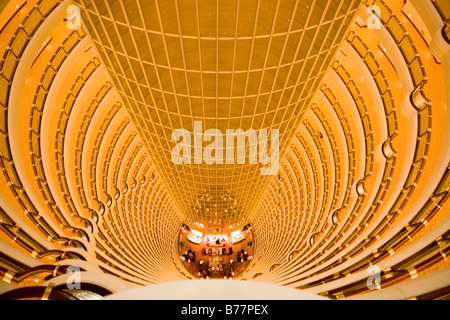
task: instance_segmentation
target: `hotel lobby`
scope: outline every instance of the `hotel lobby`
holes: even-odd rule
[[[295,300],[450,300],[450,4],[449,0],[58,0],[1,0],[0,9],[0,300],[278,299]]]

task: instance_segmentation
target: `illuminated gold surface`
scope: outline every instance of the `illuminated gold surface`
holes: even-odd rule
[[[121,291],[126,287],[192,278],[179,259],[177,236],[184,221],[196,222],[200,216],[181,211],[194,205],[190,196],[185,203],[168,191],[186,184],[184,178],[168,179],[172,169],[184,175],[188,166],[167,169],[155,150],[170,150],[169,135],[162,135],[156,146],[149,143],[146,124],[154,125],[152,119],[141,119],[148,106],[157,105],[156,112],[167,115],[168,134],[180,118],[178,109],[172,113],[165,107],[186,106],[178,101],[205,101],[206,105],[228,101],[227,110],[238,114],[218,115],[228,125],[245,113],[248,127],[262,128],[271,111],[283,112],[284,95],[276,105],[262,99],[278,85],[260,88],[259,104],[253,103],[257,96],[240,85],[239,75],[265,71],[264,79],[277,69],[281,84],[283,66],[268,56],[271,67],[230,64],[246,56],[229,55],[220,57],[229,68],[236,67],[236,72],[215,69],[216,49],[194,51],[176,59],[161,42],[177,39],[191,49],[188,43],[248,43],[266,38],[286,53],[290,49],[276,40],[287,35],[286,39],[305,33],[297,26],[285,34],[265,24],[254,39],[245,33],[236,38],[229,32],[216,38],[217,25],[205,26],[199,38],[196,24],[173,30],[184,19],[198,20],[179,2],[176,14],[166,14],[168,1],[159,1],[160,11],[146,10],[155,14],[146,27],[156,56],[139,57],[128,51],[124,60],[133,64],[125,79],[121,80],[109,58],[115,51],[98,52],[89,36],[86,23],[81,30],[68,29],[64,20],[70,1],[30,0],[7,3],[0,15],[0,220],[0,274],[7,279],[46,264],[52,265],[41,277],[28,276],[19,285],[32,286],[45,282],[44,276],[59,285],[65,283],[56,266],[69,264],[87,269],[107,288],[113,281]],[[332,298],[386,297],[398,299],[428,295],[448,286],[449,256],[450,173],[448,96],[450,51],[440,36],[440,28],[450,13],[448,1],[391,1],[367,0],[357,13],[358,19],[349,18],[351,27],[323,75],[312,88],[299,125],[288,129],[295,133],[280,161],[279,174],[269,178],[266,188],[256,166],[234,165],[240,186],[250,188],[235,205],[236,195],[210,192],[198,195],[202,201],[215,203],[221,208],[250,206],[250,201],[262,194],[253,211],[235,215],[248,219],[252,226],[255,246],[251,263],[238,278],[244,280],[268,282],[306,290]],[[127,99],[123,93],[139,71],[136,61],[159,71],[151,93],[165,100],[164,104],[136,104],[135,92]],[[366,284],[368,267],[379,267],[384,273],[380,290],[371,290]],[[381,6],[381,30],[371,30],[365,24],[371,13],[366,6]],[[194,176],[186,196],[199,185],[209,187],[219,185],[215,179]],[[206,91],[206,85],[232,73],[234,87],[219,86]],[[172,79],[180,71],[187,84],[202,94],[181,89],[179,80],[173,86]],[[115,43],[130,43],[120,24],[126,17],[114,16],[121,33]],[[216,119],[201,107],[197,116],[189,113],[188,119]],[[205,64],[185,67],[201,51]],[[123,12],[121,2],[108,1],[114,12]],[[246,106],[266,108],[248,116]],[[96,7],[89,5],[87,20],[94,19]],[[130,27],[137,38],[143,25]],[[437,28],[423,23],[430,15]],[[258,174],[246,179],[247,167]],[[228,9],[237,3],[219,3]],[[413,280],[408,270],[416,270],[417,276]],[[273,52],[265,47],[252,52]],[[432,42],[427,36],[425,27],[430,28]],[[418,11],[408,15],[412,4]],[[191,78],[201,74],[202,83]],[[198,210],[206,210],[205,204],[199,203]],[[140,2],[125,1],[127,7]],[[158,117],[155,127],[165,123]],[[235,125],[244,128],[244,119]],[[215,166],[204,167],[213,173]],[[415,289],[406,295],[404,288]],[[111,41],[105,33],[101,40]],[[253,3],[241,1],[242,7]]]
[[[174,129],[184,128],[193,134],[193,121],[201,121],[204,130],[218,128],[224,135],[227,129],[280,129],[280,155],[284,151],[346,31],[360,2],[355,0],[273,1],[91,1],[80,0],[84,21],[140,133],[162,178],[181,212],[189,223],[214,231],[236,228],[245,222],[259,200],[270,177],[260,175],[261,165],[245,164],[172,164],[170,153],[175,144],[170,139]]]

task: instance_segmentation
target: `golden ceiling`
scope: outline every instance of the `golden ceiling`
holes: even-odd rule
[[[245,224],[260,199],[271,177],[261,175],[262,162],[251,164],[248,158],[249,142],[245,164],[229,163],[173,164],[171,152],[176,143],[170,140],[175,129],[183,128],[191,132],[193,144],[194,121],[201,121],[202,131],[217,129],[225,135],[227,129],[279,130],[279,152],[284,152],[346,33],[360,2],[355,0],[267,1],[90,1],[79,0],[78,4],[83,7],[82,14],[87,29],[100,53],[155,164],[172,197],[188,223],[214,231],[234,229]],[[203,147],[209,144],[203,140]]]

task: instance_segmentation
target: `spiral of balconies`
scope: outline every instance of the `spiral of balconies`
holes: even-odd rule
[[[254,267],[265,264],[265,271],[249,269],[247,278],[276,283],[310,291],[333,298],[358,297],[380,297],[376,291],[367,286],[368,271],[371,266],[379,266],[380,287],[397,297],[408,298],[433,291],[424,281],[407,281],[422,277],[442,281],[448,276],[448,210],[449,173],[447,96],[448,74],[437,61],[447,65],[448,53],[441,57],[434,56],[416,28],[424,27],[417,2],[387,4],[380,1],[366,1],[340,50],[320,89],[309,108],[282,164],[278,178],[273,181],[253,218],[253,227],[258,237],[258,248],[264,247],[256,257]],[[380,29],[369,29],[365,23],[371,14],[371,6],[378,6],[381,10]],[[411,296],[406,297],[401,288],[409,288]],[[425,9],[434,12],[431,1]]]
[[[9,277],[42,265],[76,266],[87,272],[101,272],[119,277],[131,285],[144,285],[175,278],[185,278],[176,268],[171,250],[174,241],[171,235],[178,231],[180,220],[164,187],[156,176],[151,162],[135,129],[109,80],[94,48],[82,28],[74,30],[67,27],[67,8],[70,2],[52,1],[28,1],[16,6],[12,1],[2,13],[8,22],[2,29],[2,48],[1,81],[2,134],[1,155],[2,180],[1,211],[2,244],[7,246],[2,251],[1,279],[21,286],[25,280],[17,281]],[[26,281],[41,284],[44,280],[45,271],[28,277]]]
[[[252,262],[238,279],[273,283],[304,290],[331,298],[440,298],[449,294],[449,265],[450,117],[448,112],[450,85],[450,46],[445,37],[450,14],[445,1],[391,1],[369,0],[364,2],[305,111],[281,162],[278,174],[271,178],[256,208],[249,216],[255,243]],[[10,291],[10,297],[74,298],[76,293],[62,290],[73,266],[80,269],[83,288],[102,295],[138,286],[192,278],[179,260],[177,249],[177,236],[184,219],[155,168],[148,149],[107,71],[102,58],[84,27],[70,30],[67,25],[69,1],[48,0],[8,1],[0,15],[0,187],[0,275],[2,292]],[[367,280],[375,266],[379,272],[379,288],[369,287]],[[368,21],[379,22],[379,28],[369,28]]]

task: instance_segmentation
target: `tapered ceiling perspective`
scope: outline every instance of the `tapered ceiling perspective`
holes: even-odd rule
[[[343,299],[450,299],[450,286],[450,110],[450,3],[445,0],[147,0],[4,0],[0,7],[0,299],[100,299],[132,289],[176,281],[221,278],[285,286],[318,298]]]
[[[78,2],[84,9],[83,20],[110,73],[147,148],[151,154],[160,175],[179,210],[188,221],[209,230],[233,229],[238,224],[244,223],[261,197],[270,177],[260,175],[260,167],[248,162],[237,166],[237,159],[231,163],[208,164],[203,161],[178,166],[171,161],[172,144],[170,140],[173,130],[184,128],[193,134],[195,121],[200,121],[203,130],[217,129],[224,133],[229,129],[279,130],[281,151],[285,150],[309,103],[346,32],[360,1],[353,0],[285,1],[190,1],[130,2],[82,1]],[[223,161],[226,151],[217,156]]]

